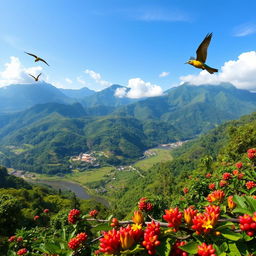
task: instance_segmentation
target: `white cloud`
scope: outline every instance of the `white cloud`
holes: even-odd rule
[[[34,79],[27,74],[31,74],[37,77],[38,73],[42,70],[42,66],[31,67],[25,68],[17,57],[11,56],[10,58],[10,62],[6,63],[5,65],[5,69],[1,72],[0,73],[0,87],[6,86],[11,84],[28,83],[33,83]]]
[[[90,76],[96,83],[102,85],[100,86],[106,87],[111,85],[111,83],[105,80],[103,80],[100,74],[92,70],[86,69],[84,72]]]
[[[235,28],[234,31],[233,35],[237,37],[243,37],[251,34],[255,34],[256,32],[256,24],[252,24],[246,23],[247,24],[243,24]]]
[[[77,82],[78,82],[83,85],[86,85],[86,81],[81,78],[82,77],[78,77],[76,78]]]
[[[136,98],[150,97],[159,96],[163,94],[163,91],[161,87],[157,85],[151,84],[150,82],[146,82],[144,81],[140,78],[133,78],[128,81],[128,85],[127,88],[118,88],[115,92],[115,96],[119,97]]]
[[[65,78],[65,81],[70,84],[74,83],[73,82],[70,78]]]
[[[223,66],[221,67],[221,71],[217,74],[211,75],[206,71],[202,71],[197,75],[189,75],[180,77],[181,83],[187,82],[194,85],[210,84],[231,83],[235,86],[240,89],[255,90],[256,88],[256,54],[255,50],[250,52],[246,52],[239,55],[237,60],[232,60],[225,62]]]
[[[163,73],[159,74],[159,77],[162,77],[160,78],[168,76],[170,73],[171,72],[161,72]]]

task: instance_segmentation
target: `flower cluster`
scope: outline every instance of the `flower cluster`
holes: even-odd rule
[[[241,169],[243,167],[243,163],[241,162],[239,162],[235,164],[236,168]]]
[[[95,210],[90,211],[89,214],[91,217],[96,218],[99,212],[95,209]]]
[[[35,221],[39,219],[41,217],[39,215],[35,215],[37,216],[33,216],[35,217],[33,218]]]
[[[119,253],[121,245],[120,240],[120,232],[115,229],[113,229],[107,232],[104,232],[103,236],[104,237],[100,239],[100,247],[99,252],[101,252],[107,254],[115,254]]]
[[[249,149],[247,151],[247,155],[249,159],[253,159],[256,155],[256,149],[254,148]]]
[[[11,242],[17,241],[16,240],[16,236],[15,235],[10,237],[9,237],[8,241]]]
[[[256,183],[253,181],[247,181],[249,182],[245,182],[247,183],[245,184],[248,190],[252,189],[252,188],[256,187]]]
[[[70,239],[69,244],[68,242],[68,247],[73,250],[75,250],[82,244],[86,241],[88,236],[87,235],[86,233],[82,232],[83,233],[79,233],[76,237]]]
[[[183,188],[183,193],[186,194],[189,192],[189,189],[186,187]]]
[[[207,196],[207,199],[210,203],[217,202],[215,203],[220,202],[224,199],[225,193],[221,190],[215,190],[215,191],[211,193]]]
[[[156,252],[155,246],[156,247],[160,245],[159,237],[158,237],[160,233],[160,224],[153,221],[152,222],[148,224],[144,233],[144,240],[142,243],[142,244],[147,250],[149,255],[154,255]]]
[[[163,219],[167,221],[168,223],[168,227],[174,228],[173,229],[173,231],[176,232],[181,223],[183,215],[182,212],[181,213],[177,207],[175,208],[170,208],[169,210],[165,210],[165,215],[163,215]]]
[[[135,224],[143,224],[144,222],[144,218],[143,213],[139,210],[137,211],[135,211],[133,216],[132,219]]]
[[[226,172],[227,173],[224,173],[222,177],[224,180],[228,180],[232,178],[232,175],[230,173]]]
[[[145,211],[148,212],[153,210],[153,206],[149,201],[147,198],[144,197],[140,199],[138,203],[138,206],[141,211]]]
[[[49,213],[49,209],[45,209],[42,211],[46,214]]]
[[[215,254],[215,248],[214,250],[213,245],[208,245],[205,243],[200,244],[202,245],[198,245],[198,255],[203,256],[217,256],[217,254]]]
[[[23,248],[17,251],[17,255],[24,255],[29,251],[25,248]]]
[[[184,245],[188,243],[185,241],[176,241],[174,245],[172,247],[171,254],[169,255],[176,256],[188,256],[188,253],[179,248],[179,247]]]
[[[193,224],[191,228],[195,230],[197,234],[201,234],[202,233],[206,234],[210,232],[216,224],[220,214],[220,208],[219,206],[211,205],[206,207],[205,206],[205,211],[206,212],[197,214],[192,220]]]
[[[210,190],[214,190],[215,188],[215,184],[214,183],[210,183],[208,186],[208,187]]]
[[[118,227],[119,226],[119,222],[117,218],[112,218],[112,220],[110,226],[113,227]]]
[[[75,224],[79,218],[80,216],[80,211],[77,209],[73,209],[69,212],[68,217],[68,222],[72,224]]]
[[[232,195],[228,197],[227,200],[228,206],[231,211],[234,207],[235,208],[236,205],[233,200],[233,196]]]
[[[239,216],[240,229],[246,232],[247,235],[252,236],[255,234],[256,228],[256,212],[254,212],[253,216],[247,215],[249,214],[244,214],[243,216]]]
[[[120,240],[121,246],[123,250],[127,250],[131,248],[134,245],[135,241],[134,237],[134,233],[130,225],[129,225],[126,227],[125,228],[121,227],[119,233],[120,231]]]

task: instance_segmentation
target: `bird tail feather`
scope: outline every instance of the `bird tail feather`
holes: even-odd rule
[[[205,69],[211,74],[216,73],[214,72],[218,72],[218,69],[212,68],[206,65],[205,64]]]

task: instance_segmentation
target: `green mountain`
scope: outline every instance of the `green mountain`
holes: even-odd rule
[[[233,85],[225,84],[218,86],[193,86],[186,84],[183,85],[172,89],[170,89],[165,96],[149,98],[123,107],[116,111],[117,114],[123,116],[132,116],[142,121],[149,120],[155,120],[167,123],[175,127],[188,137],[192,137],[196,134],[199,134],[206,131],[227,120],[236,119],[245,114],[248,114],[256,110],[256,94],[245,90],[236,89]]]
[[[75,102],[75,100],[68,97],[55,87],[47,83],[43,82],[40,82],[32,84],[15,84],[0,88],[0,112],[15,112],[24,110],[37,104],[40,104],[52,102],[69,104]]]

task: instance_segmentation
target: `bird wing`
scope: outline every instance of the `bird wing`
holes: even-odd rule
[[[37,76],[37,80],[41,75],[42,73],[41,73]]]
[[[27,54],[34,57],[35,58],[37,58],[37,56],[31,53],[25,52]]]
[[[43,62],[49,66],[49,65],[44,59],[40,58],[38,58],[39,60]]]
[[[210,43],[212,37],[212,33],[208,34],[206,36],[199,46],[196,52],[197,56],[196,60],[201,61],[203,63],[205,63],[207,56],[207,50]]]
[[[28,74],[32,77],[36,80],[36,77],[30,74]]]

